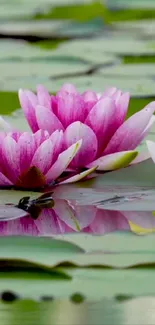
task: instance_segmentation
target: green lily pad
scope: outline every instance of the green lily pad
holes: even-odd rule
[[[56,63],[56,61],[51,61],[43,63],[44,62],[35,62],[37,63],[31,62],[9,62],[5,63],[0,62],[1,75],[0,78],[0,85],[8,90],[6,84],[8,83],[11,85],[12,82],[12,88],[14,88],[14,81],[19,83],[19,89],[20,87],[20,83],[22,83],[22,79],[27,80],[35,80],[36,84],[39,84],[40,80],[43,79],[50,82],[50,78],[55,77],[60,75],[61,76],[69,74],[73,75],[73,76],[79,73],[87,73],[87,71],[89,71],[90,66],[86,64],[84,64],[80,62],[71,62],[68,66],[68,62],[64,62],[59,60]],[[38,82],[37,80],[38,77]],[[52,89],[52,84],[51,87]]]
[[[18,204],[19,201],[22,197],[29,196],[33,199],[35,199],[39,196],[42,195],[38,192],[28,191],[12,190],[8,189],[10,190],[1,189],[3,190],[0,190],[0,204],[5,204],[9,203]]]
[[[146,268],[151,264],[153,268],[155,267],[154,246],[154,236],[150,235],[149,237],[143,236],[139,237],[129,232],[124,233],[115,233],[107,234],[104,236],[95,236],[83,234],[73,234],[57,235],[55,239],[47,238],[23,237],[0,237],[1,248],[0,251],[0,269],[2,272],[4,266],[16,267],[20,268],[25,267],[30,267],[49,270],[60,265],[72,264],[78,266],[93,266],[97,265],[106,268],[135,268],[139,267]],[[111,248],[111,241],[113,242],[113,246]]]
[[[73,83],[77,87],[80,92],[84,92],[86,89],[90,89],[95,91],[98,92],[103,92],[106,88],[111,87],[116,87],[121,89],[124,91],[129,91],[133,97],[138,97],[140,98],[145,97],[154,96],[154,85],[151,80],[152,79],[144,78],[124,78],[126,77],[118,78],[108,77],[104,78],[104,76],[98,75],[94,74],[96,75],[89,76],[77,77],[71,77],[65,78],[65,82],[69,83]],[[58,91],[64,82],[64,80],[60,78],[53,83],[52,86],[53,91]],[[9,82],[6,84],[9,85]]]
[[[104,182],[104,186],[127,186],[131,187],[131,191],[135,186],[138,187],[144,187],[153,188],[155,183],[155,165],[152,160],[153,159],[149,159],[145,161],[138,164],[133,165],[124,169],[119,170],[104,174],[103,178],[99,177],[94,178],[93,180],[89,180],[87,183],[88,186],[94,186],[92,187],[102,188]]]
[[[0,33],[2,33],[4,35],[10,35],[10,37],[14,35],[18,35],[41,36],[50,36],[58,30],[63,23],[60,21],[43,20],[39,21],[31,20],[26,21],[22,20],[24,21],[8,22],[0,22]]]
[[[116,77],[121,78],[121,77],[125,78],[145,78],[143,77],[155,78],[155,64],[147,64],[143,63],[143,64],[123,64],[112,66],[113,67],[102,68],[99,70],[97,71],[100,73],[104,76]]]
[[[153,8],[151,9],[155,8],[155,5],[153,0],[148,0],[147,2],[144,0],[132,0],[129,2],[122,0],[109,0],[108,2],[108,6],[112,7],[114,6],[116,8],[129,8],[127,9],[132,8],[141,8],[139,9],[146,8],[144,9]]]
[[[124,29],[123,30],[131,33],[135,33],[137,36],[141,37],[153,38],[153,37],[155,34],[154,30],[155,26],[155,21],[152,19],[148,20],[150,19],[143,20],[143,19],[138,21],[136,20],[135,20],[131,22],[122,22],[118,23],[118,22],[113,24],[113,27],[117,29],[117,30],[121,29],[120,30]],[[155,9],[155,6],[154,7]]]
[[[120,56],[129,55],[133,55],[135,56],[140,55],[144,55],[151,56],[155,54],[155,49],[150,47],[149,46],[149,42],[144,40],[140,40],[135,37],[134,39],[132,35],[132,39],[127,33],[128,32],[124,32],[123,31],[124,35],[116,37],[117,35],[118,34],[111,35],[110,33],[109,37],[99,37],[95,39],[87,40],[76,40],[64,43],[58,49],[64,52],[67,51],[67,48],[70,47],[70,53],[74,54],[82,53],[86,56],[96,52],[100,58],[100,56],[107,53],[113,55],[122,55]]]
[[[35,302],[31,300],[15,301],[12,305],[4,302],[0,304],[0,317],[3,321],[4,324],[12,325],[13,321],[17,325],[21,324],[26,325],[32,325],[36,324],[41,325],[49,325],[49,318],[51,324],[60,325],[64,325],[65,320],[68,324],[77,325],[77,318],[81,325],[102,325],[113,325],[117,324],[124,325],[130,324],[133,325],[137,323],[140,324],[145,321],[145,325],[154,325],[154,316],[149,312],[151,307],[153,308],[155,303],[154,297],[150,297],[134,298],[129,295],[117,295],[115,299],[104,299],[101,301],[94,302],[94,298],[92,302],[75,303],[71,296],[69,301],[64,299],[60,300],[53,300],[51,294],[40,297],[44,300],[48,300],[49,301]]]
[[[27,131],[31,132],[31,130],[27,121],[24,117],[23,111],[20,109],[18,109],[10,115],[9,116],[9,111],[6,111],[6,109],[4,113],[2,110],[2,113],[8,114],[6,117],[6,115],[2,117],[12,126],[13,129],[21,131]],[[9,110],[10,107],[8,106],[6,106],[8,110]],[[0,125],[0,130],[3,130],[3,127],[2,129]],[[1,109],[0,111],[1,113]],[[15,110],[15,107],[14,108]]]
[[[0,33],[12,37],[19,37],[24,38],[29,36],[30,37],[52,38],[53,37],[62,38],[66,37],[68,38],[77,37],[85,35],[85,36],[94,35],[102,31],[103,29],[103,20],[98,19],[88,22],[83,22],[66,21],[46,19],[47,20],[28,20],[8,22],[0,22]]]
[[[153,284],[155,276],[154,270],[155,266],[154,249],[154,243],[155,239],[153,235],[148,237],[139,237],[129,233],[115,233],[103,236],[94,236],[83,234],[74,234],[59,236],[55,239],[25,237],[1,237],[0,240],[0,281],[1,293],[8,291],[12,292],[21,298],[35,299],[39,299],[43,296],[53,296],[56,298],[68,298],[77,292],[89,300],[93,300],[121,295],[127,295],[136,296],[155,295]],[[64,266],[67,262],[83,267],[69,268]],[[96,265],[104,267],[97,270],[92,267]],[[61,264],[61,268],[54,268],[57,264]],[[9,267],[8,271],[4,272],[4,267]],[[27,273],[26,268],[31,267]],[[70,281],[66,281],[71,276]],[[109,283],[114,283],[110,287]],[[37,268],[38,274],[35,273]],[[148,281],[144,281],[147,277]],[[58,283],[58,278],[61,279]]]
[[[106,19],[106,15],[108,12],[107,7],[102,3],[98,1],[94,1],[86,0],[83,4],[83,0],[68,0],[70,1],[64,0],[60,0],[59,3],[55,0],[51,2],[53,6],[52,7],[50,11],[50,9],[43,14],[39,14],[35,16],[36,18],[51,19],[59,19],[64,20],[69,19],[73,19],[76,21],[84,22],[85,21],[90,21],[91,19],[98,18],[98,17]]]

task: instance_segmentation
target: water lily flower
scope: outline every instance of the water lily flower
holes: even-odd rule
[[[56,130],[52,135],[49,135],[47,131],[39,130],[33,134],[26,132],[21,133],[19,132],[7,132],[9,133],[1,132],[0,135],[0,154],[1,158],[0,163],[0,186],[10,186],[14,185],[23,188],[39,188],[44,186],[47,184],[52,184],[66,169],[78,151],[81,145],[81,140],[70,146],[66,149],[63,148],[63,144],[64,140],[63,131]]]
[[[102,94],[98,94],[92,91],[87,91],[81,94],[76,89],[73,84],[65,84],[55,96],[51,96],[43,86],[38,86],[36,94],[28,90],[19,89],[19,98],[22,109],[23,108],[25,116],[33,132],[35,132],[40,129],[46,130],[51,134],[56,130],[62,130],[64,133],[64,143],[66,149],[78,141],[82,139],[82,144],[79,151],[69,165],[70,170],[75,171],[80,171],[84,169],[95,167],[100,171],[108,171],[128,166],[136,157],[138,152],[135,150],[147,134],[155,121],[153,114],[155,110],[155,102],[152,102],[140,111],[133,115],[129,119],[125,120],[129,102],[129,93],[124,93],[120,90],[113,88],[108,89]],[[79,176],[74,175],[69,182],[77,181]],[[84,176],[82,173],[81,179]]]

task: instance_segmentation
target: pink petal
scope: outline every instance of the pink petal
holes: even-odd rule
[[[26,90],[24,91],[27,97],[33,106],[34,107],[38,104],[38,100],[37,97],[33,92],[29,90]]]
[[[132,150],[136,148],[138,146],[142,139],[142,135],[144,131],[148,124],[149,123],[154,111],[154,109],[149,107],[147,107],[132,116],[121,125],[117,130],[111,139],[105,150],[104,149],[104,154],[108,154],[113,153],[119,151]]]
[[[18,140],[20,137],[22,133],[18,131],[13,131],[15,132],[8,132],[7,134],[11,136],[17,143],[18,141]]]
[[[27,119],[30,126],[33,132],[35,132],[38,130],[38,126],[35,113],[35,107],[37,104],[37,96],[30,91],[26,90],[25,91],[21,89],[20,89],[18,93],[19,98],[21,107],[23,108],[26,119]]]
[[[97,99],[97,94],[95,92],[91,91],[85,91],[82,95],[83,98],[85,102],[94,102],[95,101],[96,102],[98,98]]]
[[[75,231],[79,231],[84,228],[88,226],[94,219],[96,214],[96,208],[93,206],[81,206],[73,205],[71,201],[60,200],[56,200],[55,203],[54,209],[56,213],[62,221]]]
[[[57,107],[58,109],[57,104],[57,98],[55,96],[51,95],[51,109],[56,116],[57,114]]]
[[[34,221],[41,236],[46,236],[64,233],[65,229],[65,227],[61,222],[53,209],[43,209],[39,218]]]
[[[115,100],[116,103],[116,105],[119,100],[122,94],[122,91],[118,89],[117,90],[111,97]]]
[[[3,167],[5,171],[5,173],[11,182],[15,183],[17,181],[18,177],[20,174],[20,154],[19,150],[18,145],[14,139],[8,135],[3,141],[2,147],[2,151]]]
[[[85,118],[84,107],[84,101],[81,96],[81,95],[73,93],[67,93],[67,92],[64,94],[60,93],[58,97],[57,98],[57,104],[58,106],[57,111],[57,115],[65,128],[70,124],[77,120],[83,122]]]
[[[75,176],[70,177],[66,180],[59,183],[59,185],[71,183],[73,183],[85,178],[89,175],[93,173],[96,169],[97,168],[95,165],[95,167],[88,169],[85,171],[75,175]]]
[[[141,140],[139,141],[142,141],[147,135],[151,129],[153,125],[155,122],[155,116],[153,115],[150,120],[143,132],[142,132],[141,136]]]
[[[44,106],[50,109],[51,107],[51,98],[46,88],[42,85],[38,85],[37,87],[37,91],[38,103],[39,105]]]
[[[102,97],[110,97],[114,95],[117,91],[117,88],[115,87],[110,87],[112,88],[107,88],[102,95]]]
[[[72,94],[76,94],[77,92],[77,91],[76,87],[72,84],[67,83],[65,84],[61,87],[61,88],[59,92],[66,92]]]
[[[37,132],[33,134],[36,146],[36,148],[38,148],[42,142],[43,142],[48,139],[49,139],[49,135],[48,131],[42,130],[38,130]]]
[[[118,127],[124,122],[127,112],[129,104],[130,96],[130,95],[128,92],[123,94],[117,99],[116,100],[116,114],[115,118],[116,118],[117,127]]]
[[[145,152],[139,152],[137,156],[130,164],[131,165],[133,165],[141,162],[146,160],[150,158],[150,153],[147,151],[143,151]]]
[[[73,144],[77,142],[78,140],[82,139],[82,144],[80,149],[78,153],[74,159],[72,161],[70,167],[73,168],[83,167],[95,159],[97,153],[98,145],[96,136],[92,129],[86,125],[78,121],[69,125],[65,131],[64,135],[64,139],[66,147],[68,147]]]
[[[155,101],[153,101],[151,102],[144,107],[146,108],[152,108],[153,111],[155,111]]]
[[[52,141],[53,149],[53,164],[57,159],[59,154],[61,153],[64,143],[63,131],[56,130],[50,137],[51,143]]]
[[[148,140],[150,141],[146,141],[147,147],[151,157],[154,163],[155,163],[155,142]]]
[[[60,154],[59,154],[58,158],[54,164],[49,170],[45,176],[46,178],[47,183],[49,183],[53,180],[57,179],[66,169],[74,157],[77,153],[80,148],[82,141],[78,141],[78,142],[69,147],[68,149],[64,151]]]
[[[147,211],[149,212],[141,211],[140,212],[134,211],[121,211],[121,212],[125,217],[128,221],[130,221],[135,224],[143,228],[150,229],[155,228],[155,217],[152,213],[152,212]]]
[[[87,165],[88,168],[91,168],[97,166],[97,170],[106,171],[118,169],[126,167],[131,163],[131,161],[135,159],[138,153],[137,151],[124,151],[122,152],[118,152],[104,156],[101,157]]]
[[[123,214],[117,211],[112,211],[102,210],[98,209],[95,218],[89,227],[90,228],[90,232],[92,232],[95,234],[101,235],[102,234],[112,232],[118,230],[130,230],[130,227],[128,221]]]
[[[98,99],[97,96],[98,95],[94,92],[92,91],[87,91],[83,93],[82,96],[84,100],[85,104],[85,110],[84,108],[85,116],[87,116],[90,111],[96,103]]]
[[[10,186],[14,184],[4,175],[4,174],[0,172],[0,186]]]
[[[37,122],[40,129],[45,130],[46,130],[51,134],[56,130],[63,130],[63,127],[61,123],[57,117],[49,108],[42,106],[38,105],[35,110],[36,114]]]
[[[100,154],[107,144],[109,140],[116,130],[117,126],[115,121],[115,117],[116,107],[114,102],[111,98],[105,97],[107,98],[102,99],[99,101],[97,103],[92,109],[88,115],[85,122],[88,126],[90,126],[96,135],[98,140],[98,146],[99,146],[98,150],[98,154]]]
[[[34,136],[28,133],[29,132],[24,132],[20,137],[18,141],[18,149],[20,153],[20,172],[22,173],[28,169],[30,167],[32,158],[33,158],[34,153],[36,149],[36,146]]]
[[[43,174],[47,172],[51,166],[52,165],[53,157],[53,145],[50,139],[47,139],[39,146],[34,155],[31,162],[31,166],[35,166],[35,167],[39,168],[39,169]]]

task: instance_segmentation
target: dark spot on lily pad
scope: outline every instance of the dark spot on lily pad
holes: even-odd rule
[[[85,299],[85,298],[82,294],[78,293],[74,293],[76,294],[73,294],[70,298],[71,301],[75,303],[82,303]]]
[[[6,302],[12,302],[20,298],[14,293],[10,291],[4,291],[1,295],[1,299]]]

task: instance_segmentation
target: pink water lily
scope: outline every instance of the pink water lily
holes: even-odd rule
[[[91,168],[96,166],[98,170],[103,171],[112,170],[128,166],[136,157],[138,153],[135,149],[141,142],[147,134],[155,121],[153,114],[155,110],[155,102],[152,102],[140,111],[133,115],[129,119],[125,120],[129,102],[129,93],[124,93],[120,90],[113,88],[108,89],[102,94],[98,94],[92,91],[86,91],[81,95],[72,84],[65,84],[55,96],[51,96],[43,86],[38,86],[36,95],[32,92],[28,90],[19,90],[19,100],[32,131],[35,132],[40,129],[47,130],[50,134],[57,130],[63,130],[64,134],[64,140],[65,148],[69,147],[81,139],[82,139],[82,144],[80,149],[69,165],[70,170],[75,171],[80,171],[84,168]],[[76,181],[80,178],[75,175],[70,181]],[[84,176],[82,173],[81,178]]]
[[[11,132],[7,133],[3,132],[0,133],[0,154],[1,158],[0,163],[0,186],[9,186],[14,185],[23,188],[39,188],[44,186],[47,184],[52,184],[66,169],[80,148],[81,141],[78,141],[64,150],[64,138],[63,131],[56,130],[51,136],[47,131],[40,130],[33,134],[26,132],[22,133],[18,132]]]

